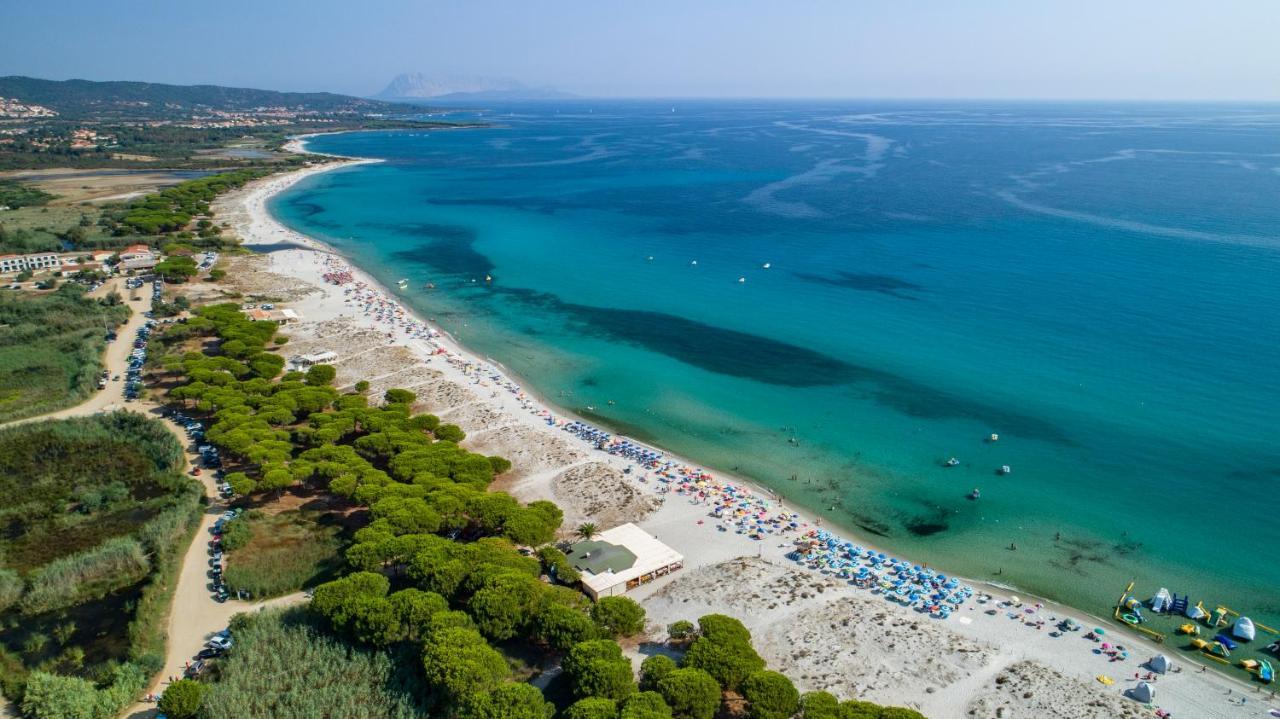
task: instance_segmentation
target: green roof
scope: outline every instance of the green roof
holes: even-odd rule
[[[569,554],[569,559],[577,569],[595,574],[601,574],[607,571],[618,573],[633,566],[637,559],[636,555],[625,547],[602,541],[587,540],[573,545]]]

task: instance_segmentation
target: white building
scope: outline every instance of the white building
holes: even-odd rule
[[[159,261],[159,255],[145,244],[137,244],[128,247],[119,253],[121,267],[128,269],[142,269],[154,267]]]
[[[594,600],[607,596],[620,595],[636,587],[683,568],[683,556],[633,523],[627,523],[602,532],[593,539],[574,544],[568,555],[569,561],[580,571],[584,590]]]
[[[293,369],[306,369],[319,364],[332,364],[337,361],[338,356],[335,352],[326,350],[318,352],[291,357],[288,361],[289,366]]]
[[[62,261],[56,253],[34,253],[34,254],[18,255],[14,254],[0,255],[0,272],[21,272],[25,270],[50,269],[61,269]]]

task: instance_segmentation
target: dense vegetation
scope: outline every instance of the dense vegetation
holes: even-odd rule
[[[384,717],[388,719],[411,719],[424,715],[422,679],[410,657],[359,647],[331,634],[304,609],[245,614],[234,624],[236,648],[230,657],[218,664],[218,675],[203,700],[205,719],[242,719],[246,717],[272,717],[276,719],[313,719],[317,717]]]
[[[199,484],[182,475],[182,447],[162,424],[133,413],[122,413],[21,425],[0,430],[0,688],[32,717],[79,716],[92,718],[112,716],[131,700],[162,663],[164,613],[178,562],[198,519],[202,492]],[[82,713],[67,713],[76,706]]]
[[[347,543],[348,535],[335,514],[304,508],[269,514],[256,510],[233,521],[223,536],[223,546],[227,554],[224,582],[231,591],[245,590],[254,599],[284,594],[313,586],[334,577],[345,567],[341,553]]]
[[[10,209],[31,206],[40,206],[45,204],[55,196],[35,188],[31,187],[12,180],[0,180],[0,207],[6,207]]]
[[[107,330],[117,327],[127,319],[130,310],[114,295],[100,300],[86,297],[84,287],[71,283],[64,283],[51,293],[40,295],[10,293],[0,294],[0,422],[41,414],[82,401],[95,390]]]
[[[133,244],[146,244],[172,255],[156,269],[170,281],[182,281],[196,274],[196,264],[185,255],[207,249],[221,250],[237,246],[239,241],[214,222],[210,204],[215,197],[277,170],[278,166],[266,166],[213,174],[182,182],[172,187],[149,194],[126,205],[110,205],[100,208],[58,206],[7,212],[0,216],[0,252],[74,251],[96,249],[118,250]]]
[[[379,715],[445,716],[469,719],[632,718],[711,719],[723,706],[744,706],[753,719],[786,719],[799,712],[803,698],[785,676],[767,670],[740,621],[721,615],[704,616],[697,625],[674,627],[688,647],[679,663],[663,655],[646,661],[640,686],[616,639],[644,631],[645,611],[628,597],[608,597],[592,605],[580,592],[547,577],[553,567],[560,582],[577,580],[563,553],[550,545],[562,521],[561,510],[550,502],[521,503],[487,487],[510,463],[459,448],[462,431],[429,415],[413,415],[414,394],[402,389],[388,390],[376,407],[362,393],[340,394],[330,386],[336,373],[326,365],[281,376],[281,359],[267,350],[276,325],[247,320],[234,304],[203,307],[181,332],[215,338],[217,350],[168,356],[164,369],[181,377],[168,398],[211,419],[206,435],[234,465],[228,479],[236,493],[270,497],[298,485],[337,496],[363,508],[368,520],[345,553],[350,573],[316,587],[310,607],[312,620],[271,617],[242,620],[238,642],[204,704],[204,716],[314,716],[325,707],[372,701]],[[910,719],[918,713],[806,694],[806,717]],[[558,657],[563,670],[544,694],[522,680],[554,665]],[[353,689],[333,691],[333,677],[352,662]],[[344,658],[333,656],[337,639],[358,647]],[[309,642],[323,648],[308,656]]]
[[[134,202],[120,220],[120,224],[138,233],[155,235],[164,232],[173,232],[184,229],[197,215],[209,215],[209,203],[219,194],[238,187],[269,172],[263,169],[246,169],[212,175],[184,182],[178,185],[147,196]]]

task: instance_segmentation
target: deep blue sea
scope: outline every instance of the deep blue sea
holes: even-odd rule
[[[971,577],[1009,584],[1105,614],[1130,578],[1145,595],[1161,586],[1280,625],[1280,110],[1267,106],[573,101],[533,103],[452,117],[488,120],[490,128],[433,132],[378,132],[315,137],[311,149],[387,161],[316,176],[274,201],[273,210],[286,224],[328,242],[389,285],[407,277],[404,298],[464,343],[509,367],[551,402],[707,464],[754,478],[875,544]]]

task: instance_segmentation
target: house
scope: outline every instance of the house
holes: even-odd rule
[[[11,272],[18,273],[26,270],[49,269],[61,269],[62,261],[56,253],[35,253],[22,255],[14,254],[0,255],[0,272],[7,273]]]
[[[125,269],[144,269],[154,267],[159,261],[159,255],[146,244],[135,244],[126,248],[119,253],[121,267]]]
[[[633,523],[627,523],[602,532],[593,539],[575,543],[568,554],[568,560],[580,571],[583,590],[594,600],[607,596],[621,595],[632,589],[683,568],[683,556]]]

